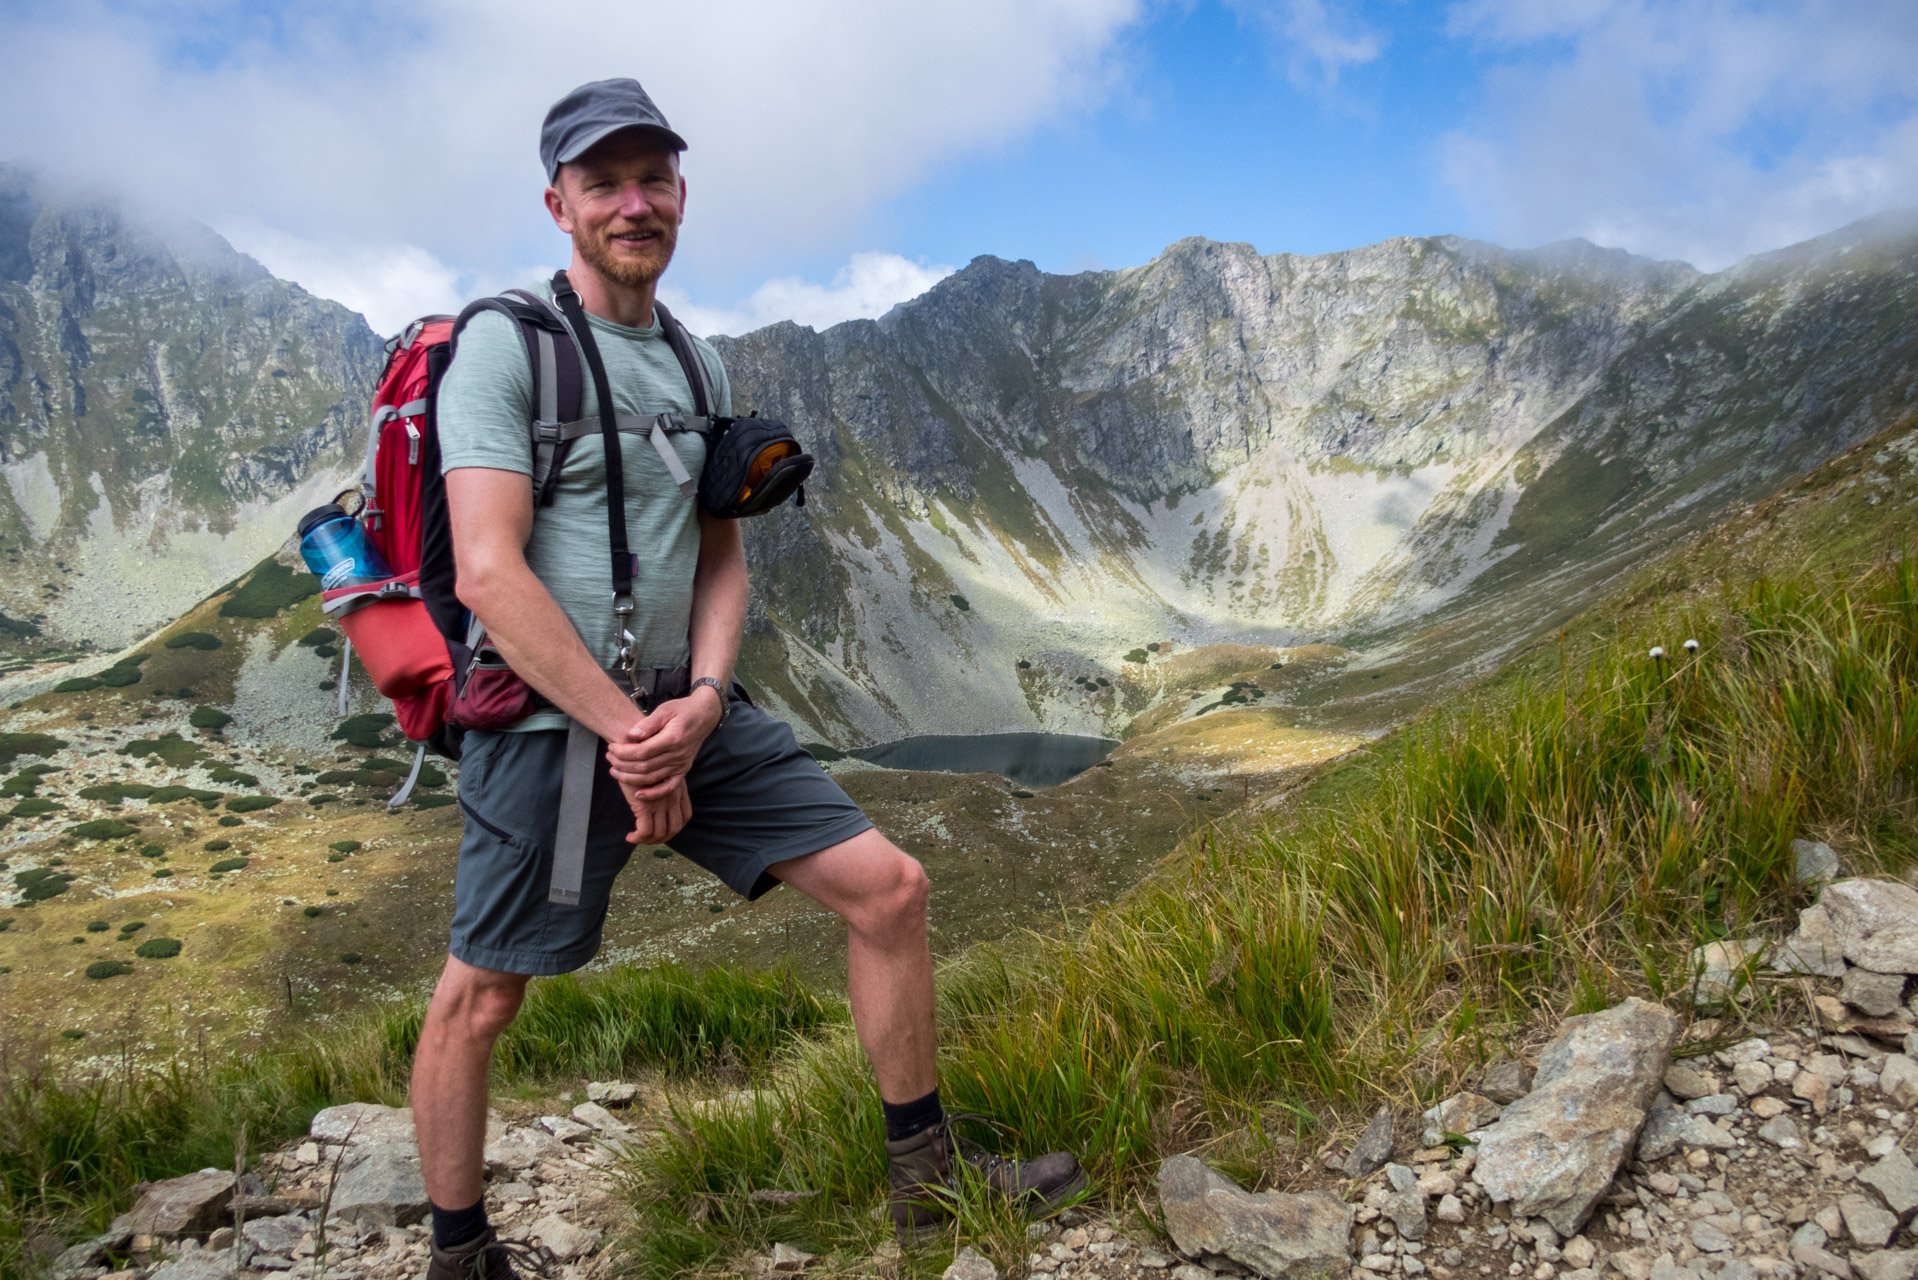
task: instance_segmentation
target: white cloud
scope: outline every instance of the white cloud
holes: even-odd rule
[[[698,305],[683,291],[662,283],[661,295],[674,314],[700,335],[741,334],[786,319],[820,330],[849,319],[879,317],[899,303],[916,297],[953,272],[953,267],[914,262],[894,253],[864,252],[854,254],[828,286],[789,276],[762,283],[743,303],[729,309]]]
[[[414,245],[369,246],[360,244],[306,240],[252,221],[217,224],[216,229],[240,250],[252,256],[276,276],[297,283],[316,296],[330,299],[361,313],[379,334],[391,336],[419,315],[458,312],[466,296],[457,273],[426,250]]]
[[[1265,25],[1284,56],[1289,80],[1298,88],[1335,88],[1344,68],[1371,62],[1379,58],[1384,46],[1380,36],[1358,24],[1350,15],[1329,13],[1324,0],[1225,0],[1230,8]]]
[[[319,246],[357,245],[360,257],[412,245],[464,276],[563,249],[539,204],[538,127],[549,104],[584,79],[636,74],[691,145],[684,164],[690,191],[681,249],[684,275],[768,272],[797,251],[847,250],[863,238],[866,213],[954,157],[1009,142],[1046,122],[1096,106],[1112,87],[1115,41],[1147,0],[963,0],[905,5],[889,0],[738,0],[710,6],[607,0],[421,0],[397,23],[359,3],[295,8],[265,18],[247,0],[200,0],[192,8],[151,0],[75,0],[0,17],[9,73],[0,80],[0,156],[37,160],[220,224],[253,223]]]
[[[1503,61],[1488,77],[1485,101],[1471,123],[1444,138],[1439,152],[1444,180],[1487,235],[1525,244],[1575,235],[1713,269],[1750,254],[1816,235],[1869,213],[1918,200],[1918,7],[1905,0],[1577,0],[1547,6],[1524,0],[1471,0],[1451,10],[1450,28]]]

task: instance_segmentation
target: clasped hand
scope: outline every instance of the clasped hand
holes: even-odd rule
[[[623,739],[610,742],[606,756],[612,774],[635,814],[635,829],[627,838],[633,844],[659,844],[673,837],[691,818],[691,807],[685,780],[699,749],[721,718],[716,692],[703,685],[688,696],[663,703],[634,724]]]

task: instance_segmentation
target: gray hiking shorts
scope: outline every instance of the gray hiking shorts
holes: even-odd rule
[[[575,906],[548,902],[567,732],[468,732],[463,741],[458,790],[465,826],[457,866],[450,952],[456,959],[483,969],[543,976],[572,971],[586,964],[598,951],[612,884],[634,850],[624,839],[633,827],[632,812],[602,761],[593,789],[581,899]],[[693,815],[667,846],[712,873],[738,894],[754,900],[778,884],[767,867],[839,844],[873,826],[860,809],[798,744],[791,728],[735,695],[724,723],[701,746],[687,780]]]

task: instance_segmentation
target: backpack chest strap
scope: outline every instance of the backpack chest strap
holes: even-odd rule
[[[616,414],[615,419],[619,433],[647,436],[682,493],[690,497],[697,491],[697,484],[667,439],[672,434],[712,435],[713,424],[709,416],[662,413],[651,416]],[[603,432],[601,420],[597,417],[564,423],[542,421],[534,424],[533,432],[536,454],[550,458],[564,443]],[[544,475],[536,477],[536,483],[543,481]]]

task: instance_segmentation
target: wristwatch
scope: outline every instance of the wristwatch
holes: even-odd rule
[[[692,690],[702,686],[711,687],[718,696],[720,704],[720,718],[715,728],[723,725],[729,713],[729,701],[726,689],[716,677],[706,676],[693,680],[688,689],[689,697]]]

